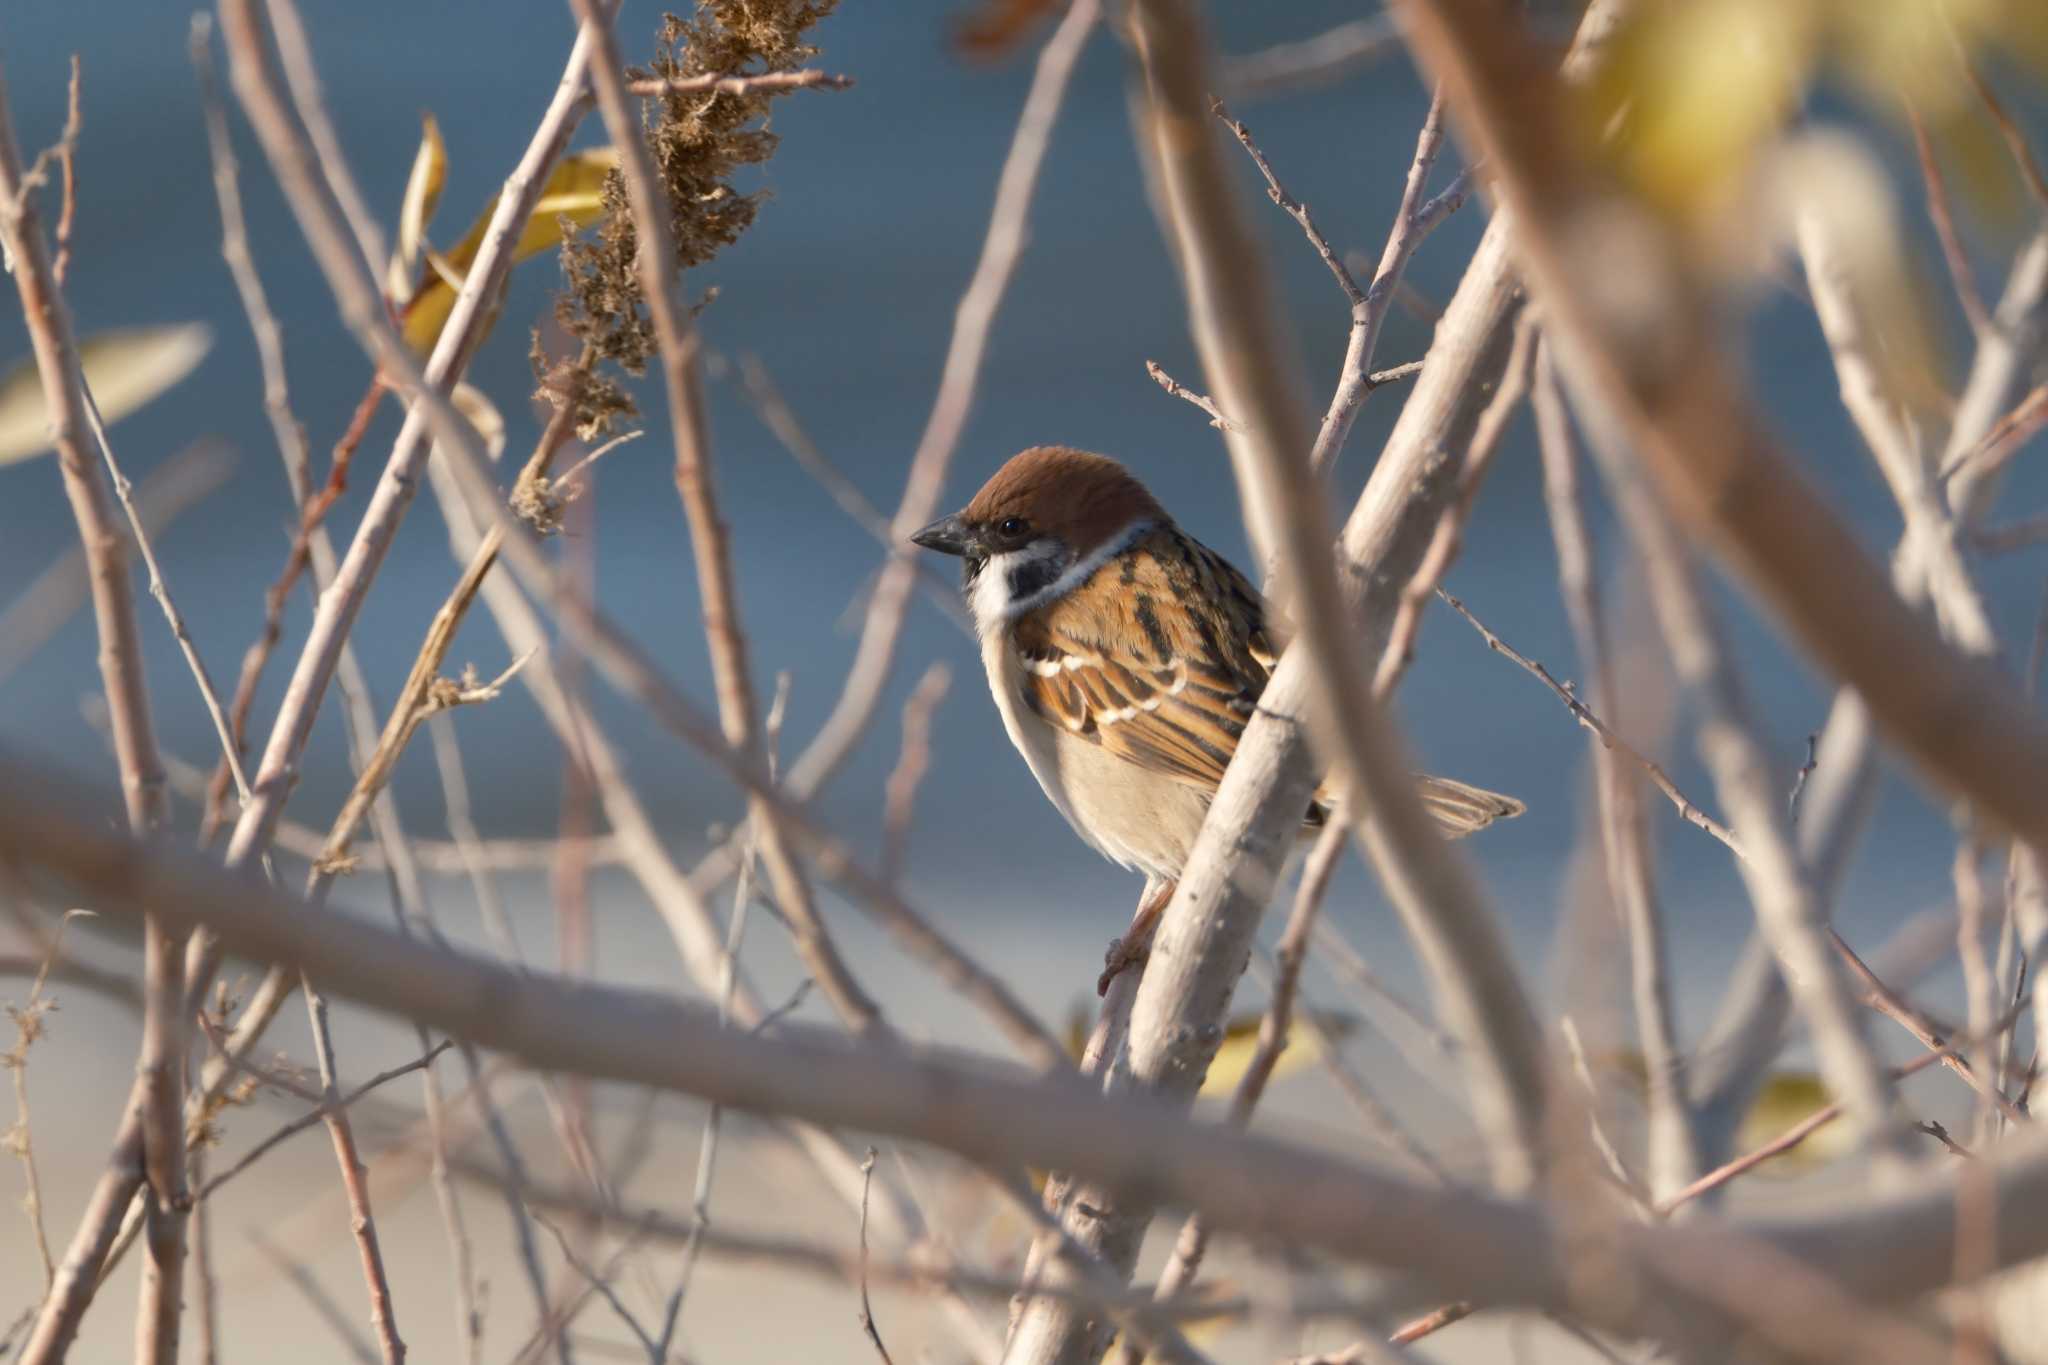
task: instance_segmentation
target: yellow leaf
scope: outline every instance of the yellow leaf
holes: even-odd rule
[[[1224,1038],[1210,1066],[1199,1096],[1204,1097],[1230,1096],[1241,1081],[1256,1052],[1262,1014],[1244,1014],[1231,1018],[1225,1025]],[[1325,1010],[1316,1016],[1321,1030],[1296,1026],[1291,1031],[1288,1045],[1281,1053],[1268,1080],[1277,1080],[1322,1059],[1322,1035],[1340,1039],[1354,1032],[1359,1025],[1355,1017]],[[1085,1004],[1076,1005],[1068,1014],[1063,1040],[1070,1057],[1080,1062],[1090,1029],[1090,1012]]]
[[[560,238],[559,220],[566,218],[583,227],[602,217],[602,189],[607,173],[619,164],[616,150],[606,147],[575,153],[556,165],[533,212],[528,216],[511,255],[515,263],[558,245]],[[454,305],[457,289],[438,270],[424,269],[402,309],[405,340],[422,354],[431,350]],[[461,241],[443,255],[446,266],[458,279],[466,273],[479,250],[497,199],[493,198]]]
[[[446,148],[437,122],[431,113],[422,113],[422,138],[409,174],[401,206],[394,254],[388,268],[386,291],[391,298],[403,297],[410,291],[426,240],[426,230],[435,212],[445,181],[447,169]]]
[[[211,330],[202,322],[121,329],[98,334],[79,343],[81,365],[104,420],[109,424],[142,407],[189,375],[211,348]],[[48,413],[36,364],[32,356],[0,379],[0,464],[17,461],[51,449]]]
[[[1695,0],[1688,4],[1635,6],[1615,34],[1596,76],[1579,96],[1582,133],[1592,144],[1602,146],[1626,181],[1679,221],[1695,223],[1725,206],[1758,147],[1782,129],[1821,54],[1822,18],[1814,6],[1794,0]]]
[[[1226,1097],[1235,1092],[1254,1058],[1262,1019],[1259,1015],[1242,1015],[1227,1022],[1225,1035],[1199,1093],[1203,1097]],[[1340,1039],[1356,1029],[1358,1021],[1348,1016],[1326,1012],[1317,1015],[1318,1028],[1303,1027],[1298,1019],[1290,1031],[1287,1045],[1279,1054],[1268,1081],[1277,1081],[1322,1059],[1324,1035]]]
[[[1818,1076],[1805,1072],[1783,1071],[1770,1075],[1739,1127],[1734,1144],[1738,1153],[1749,1152],[1777,1138],[1830,1103],[1832,1098]],[[1837,1121],[1822,1126],[1790,1150],[1767,1161],[1757,1168],[1757,1173],[1788,1177],[1804,1174],[1852,1151],[1855,1145],[1854,1125]]]

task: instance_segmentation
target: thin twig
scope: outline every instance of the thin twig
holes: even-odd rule
[[[1369,374],[1366,381],[1368,388],[1375,388],[1418,375],[1422,370],[1424,361],[1409,362]]]
[[[1234,431],[1240,428],[1218,408],[1213,401],[1205,395],[1181,384],[1164,371],[1155,361],[1148,359],[1145,363],[1148,374],[1170,395],[1188,402],[1208,415],[1210,419],[1209,425],[1221,431]]]
[[[666,1360],[666,1353],[610,1285],[610,1274],[590,1266],[579,1256],[563,1231],[554,1223],[529,1206],[528,1211],[537,1223],[551,1234],[562,1256],[595,1293],[602,1297],[615,1314],[634,1334],[648,1354],[649,1361],[657,1365]],[[560,1325],[567,1328],[566,1316]]]
[[[1928,214],[1936,233],[1952,283],[1966,318],[1974,333],[1981,335],[1991,326],[1990,315],[1954,219],[1953,207],[1944,176],[1938,164],[1923,120],[1917,107],[1909,101],[1906,106],[1926,195]]]
[[[1795,1147],[1807,1137],[1845,1113],[1844,1105],[1838,1100],[1830,1102],[1770,1141],[1704,1175],[1692,1184],[1661,1201],[1655,1211],[1664,1217],[1678,1207],[1722,1186],[1766,1161]],[[1939,1049],[1916,1058],[1891,1072],[1893,1080],[1902,1080],[1931,1066],[1944,1062],[1972,1040],[1962,1039],[1946,1043]],[[2024,1011],[2024,1006],[2014,1006],[1995,1027],[1995,1031],[2008,1030]]]
[[[1459,1301],[1447,1304],[1400,1327],[1388,1337],[1389,1344],[1407,1345],[1470,1316],[1474,1307],[1470,1302]]]
[[[737,95],[766,91],[780,92],[807,89],[844,90],[852,88],[855,83],[851,77],[814,70],[795,70],[734,77],[718,73],[660,79],[633,79],[625,82],[625,89],[632,94],[645,97],[703,92]]]
[[[331,1112],[351,1106],[359,1099],[390,1081],[430,1066],[439,1055],[453,1045],[452,1040],[442,1040],[425,1055],[379,1073],[348,1092],[331,1100],[323,1098],[317,1107],[294,1119],[254,1145],[230,1166],[208,1180],[196,1193],[195,1200],[202,1202],[211,1198],[218,1189],[285,1141],[323,1121]]]
[[[368,1294],[371,1319],[384,1365],[403,1365],[407,1348],[399,1332],[381,1240],[371,1207],[366,1168],[359,1155],[353,1131],[340,1096],[326,997],[308,973],[301,972],[301,989],[306,1001],[324,1093],[320,1117],[329,1130],[350,1214],[350,1230],[355,1240]]]
[[[1314,224],[1307,209],[1284,190],[1243,124],[1231,119],[1219,101],[1212,107],[1250,155],[1266,181],[1270,198],[1295,220],[1330,270],[1350,303],[1351,323],[1338,383],[1320,424],[1310,456],[1311,468],[1320,473],[1330,467],[1343,447],[1355,418],[1372,391],[1407,367],[1378,374],[1369,373],[1384,321],[1399,291],[1406,266],[1429,232],[1463,202],[1467,180],[1462,176],[1442,194],[1425,203],[1422,196],[1442,143],[1441,97],[1434,96],[1422,126],[1393,224],[1368,287],[1361,290],[1342,256],[1335,253]]]
[[[249,785],[241,763],[238,747],[215,685],[187,625],[172,596],[152,546],[146,522],[136,503],[133,486],[118,464],[90,386],[81,370],[79,378],[85,414],[106,466],[115,496],[123,508],[133,540],[146,567],[150,595],[157,601],[192,674],[214,728],[238,796],[245,801],[249,799]]]
[[[201,1365],[219,1365],[220,1311],[218,1278],[214,1269],[212,1211],[202,1200],[196,1198],[189,1225],[190,1261],[196,1282],[194,1325],[195,1352]],[[206,1152],[202,1149],[190,1153],[188,1188],[203,1189],[206,1181]]]
[[[1915,1130],[1923,1133],[1937,1140],[1952,1155],[1967,1159],[1972,1158],[1973,1154],[1968,1148],[1954,1140],[1945,1127],[1937,1121],[1927,1121],[1914,1124]]]
[[[1931,1052],[1937,1053],[1943,1065],[1988,1099],[2011,1119],[2022,1120],[2026,1117],[2015,1102],[2006,1097],[1959,1052],[1949,1048],[1943,1031],[1880,978],[1831,925],[1826,931],[1834,950],[1863,988],[1862,1003],[1902,1026]]]
[[[82,125],[81,94],[81,59],[75,52],[70,59],[70,75],[67,87],[67,112],[64,127],[54,151],[62,173],[61,207],[54,234],[55,242],[53,277],[59,288],[66,282],[71,256],[71,243],[76,211],[76,148]]]
[[[1686,1059],[1674,1016],[1665,930],[1638,784],[1623,758],[1598,731],[1592,731],[1599,840],[1609,896],[1627,929],[1633,1012],[1644,1061],[1649,1181],[1655,1194],[1682,1186],[1697,1176],[1700,1163],[1698,1125],[1686,1092]],[[1543,473],[1545,499],[1558,565],[1559,586],[1580,657],[1602,706],[1620,700],[1581,488],[1580,461],[1548,341],[1535,356],[1531,400]]]
[[[1478,619],[1460,598],[1439,589],[1440,599],[1478,631],[1490,650],[1514,662],[1549,688],[1579,723],[1595,734],[1605,746],[1620,751],[1644,770],[1687,822],[1696,826],[1742,857],[1741,845],[1733,831],[1698,807],[1681,791],[1661,766],[1633,747],[1595,714],[1570,684],[1561,682],[1541,663],[1521,653]]]
[[[951,672],[943,662],[932,663],[904,704],[901,748],[898,761],[885,784],[883,850],[878,869],[882,878],[899,882],[907,865],[908,840],[915,796],[930,761],[932,717],[950,687]]]
[[[859,1276],[860,1309],[858,1319],[861,1326],[884,1365],[894,1365],[872,1314],[868,1284],[867,1183],[871,1178],[877,1154],[872,1145],[867,1150],[861,1165],[863,1177],[863,1192],[860,1211],[859,1238],[860,1271]]]
[[[757,355],[743,354],[737,363],[743,390],[758,416],[785,449],[851,519],[893,555],[899,546],[890,521],[878,510],[862,490],[826,457],[809,435]],[[921,559],[909,561],[916,568],[918,584],[931,603],[971,637],[974,627],[956,584],[944,580]]]
[[[1364,304],[1366,297],[1340,256],[1316,226],[1308,207],[1288,193],[1278,180],[1264,155],[1243,123],[1232,118],[1221,99],[1211,101],[1210,110],[1232,133],[1250,156],[1266,183],[1269,199],[1296,222],[1353,305]],[[1427,165],[1422,168],[1426,175]]]
[[[1973,477],[1981,479],[2003,468],[2020,449],[2048,424],[2048,383],[2043,383],[2031,391],[1988,429],[1980,440],[1945,461],[1939,473],[1941,479],[1949,479],[1966,468],[1971,469]],[[2009,549],[2017,546],[1998,542],[1996,532],[1979,533],[1985,549]],[[2021,539],[2018,544],[2030,543]]]
[[[378,1356],[376,1351],[303,1263],[288,1257],[271,1243],[260,1228],[251,1231],[251,1239],[261,1253],[286,1275],[321,1320],[346,1348],[351,1358],[361,1365],[378,1365]]]
[[[1221,83],[1234,99],[1255,99],[1269,94],[1314,89],[1334,81],[1400,47],[1400,32],[1389,14],[1379,13],[1348,21],[1306,39],[1278,44],[1262,50],[1224,59],[1219,63]]]
[[[2043,210],[2048,212],[2048,179],[2023,130],[1975,62],[1966,57],[1963,64],[1987,112],[1997,127],[2027,188]]]
[[[1809,778],[1818,766],[1817,748],[1819,736],[1815,731],[1806,737],[1806,757],[1796,771],[1787,799],[1787,817],[1796,820],[1800,800]]]
[[[1599,1092],[1576,1022],[1569,1014],[1560,1018],[1560,1029],[1574,1076],[1583,1090],[1588,1134],[1609,1175],[1635,1208],[1647,1209],[1651,1197],[1642,1182],[1630,1168],[1613,1141],[1600,1117]]]

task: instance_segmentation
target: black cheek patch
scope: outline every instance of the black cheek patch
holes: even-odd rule
[[[1057,562],[1049,557],[1028,559],[1008,570],[1009,601],[1017,602],[1050,586],[1059,576],[1061,569]]]

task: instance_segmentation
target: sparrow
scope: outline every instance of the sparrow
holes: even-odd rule
[[[1099,992],[1125,967],[1139,960],[1188,860],[1206,812],[1285,643],[1280,625],[1242,572],[1180,528],[1148,490],[1116,460],[1062,446],[1038,446],[1010,458],[963,509],[913,534],[914,545],[962,558],[964,590],[994,700],[1008,735],[1049,799],[1081,838],[1104,856],[1147,877],[1146,891],[1128,932],[1111,945]],[[1523,812],[1520,801],[1448,779],[1419,777],[1421,798],[1448,836],[1459,837]],[[1303,816],[1304,835],[1329,819],[1331,798],[1320,790]]]

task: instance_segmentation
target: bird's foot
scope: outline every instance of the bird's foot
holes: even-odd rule
[[[1097,982],[1098,997],[1105,996],[1112,983],[1125,969],[1142,966],[1149,955],[1149,936],[1132,935],[1111,940],[1104,956],[1105,967]]]

